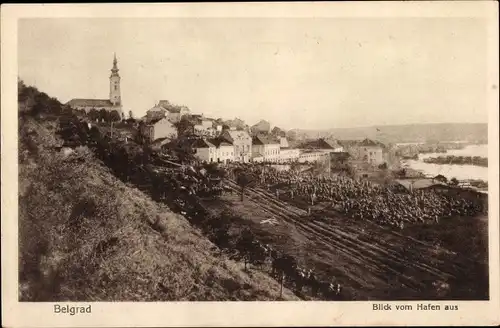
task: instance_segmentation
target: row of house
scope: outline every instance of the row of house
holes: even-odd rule
[[[230,162],[234,160],[234,155],[235,151],[233,145],[225,140],[220,138],[214,138],[212,139],[197,139],[193,142],[192,147],[195,152],[195,156],[200,160],[206,162],[215,162],[226,163]]]
[[[145,126],[143,129],[145,133],[144,136],[152,142],[153,141],[159,138],[166,138],[172,135],[172,130],[175,129],[175,125],[185,118],[190,125],[191,133],[200,137],[211,138],[218,136],[222,133],[222,124],[213,119],[197,114],[191,114],[189,108],[182,106],[176,106],[165,100],[160,100],[155,106],[148,110],[142,120]]]
[[[192,146],[198,159],[205,162],[221,162],[225,163],[234,161],[239,162],[267,162],[278,163],[297,162],[301,163],[328,160],[331,153],[340,149],[327,148],[316,150],[292,148],[289,147],[286,137],[275,137],[268,135],[259,135],[252,137],[247,131],[237,130],[225,130],[219,137],[200,139],[194,142]]]
[[[200,160],[211,162],[224,162],[228,161],[249,162],[285,162],[296,161],[304,163],[326,160],[333,154],[341,154],[347,152],[351,159],[359,160],[372,165],[379,165],[385,162],[384,153],[384,144],[368,139],[361,141],[343,142],[342,146],[335,140],[330,140],[322,138],[304,142],[296,148],[289,148],[287,137],[258,133],[253,138],[247,130],[233,126],[224,128],[222,122],[196,114],[191,114],[186,106],[175,106],[166,100],[162,100],[148,111],[139,130],[144,137],[151,142],[158,140],[177,138],[177,129],[175,125],[185,117],[191,126],[191,132],[202,140],[194,145]],[[253,126],[253,130],[269,130],[269,122],[262,121]],[[232,147],[232,151],[228,151],[229,147]],[[222,139],[224,143],[217,142]],[[343,157],[342,162],[346,161]]]

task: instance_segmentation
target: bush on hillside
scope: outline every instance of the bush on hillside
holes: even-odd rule
[[[19,105],[25,112],[19,118],[19,300],[24,301],[118,301],[275,300],[279,291],[279,285],[264,274],[254,273],[252,278],[242,271],[238,264],[223,258],[214,257],[212,244],[189,225],[185,219],[158,205],[137,189],[128,187],[118,180],[94,157],[93,152],[116,173],[126,169],[141,169],[140,182],[145,178],[144,169],[148,167],[150,153],[148,149],[119,143],[102,134],[98,128],[91,128],[74,113],[65,109],[57,115],[60,130],[58,137],[53,133],[55,122],[47,122],[44,118],[45,113],[33,115],[32,108],[37,106],[27,100],[46,99],[46,95],[38,94],[36,89],[23,90]],[[230,229],[229,219],[214,223],[215,237],[223,240]],[[60,150],[62,142],[61,137],[79,144],[68,154]],[[286,289],[285,298],[295,298]]]
[[[263,275],[254,273],[254,280],[246,274],[233,262],[214,257],[210,250],[213,246],[193,230],[184,218],[177,216],[148,199],[142,192],[127,187],[107,172],[104,167],[97,163],[86,147],[76,148],[74,156],[84,156],[84,161],[74,161],[49,147],[43,146],[44,142],[57,144],[57,140],[32,120],[21,126],[22,130],[34,131],[31,137],[38,150],[37,154],[29,152],[29,156],[35,159],[36,167],[20,164],[20,181],[29,183],[20,196],[19,226],[20,230],[20,301],[104,301],[231,300],[274,300],[277,296],[280,286]],[[219,238],[226,235],[227,229],[222,220],[214,230]]]

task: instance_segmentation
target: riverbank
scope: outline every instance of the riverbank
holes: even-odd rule
[[[472,165],[454,164],[450,164],[448,161],[446,164],[430,163],[426,162],[426,159],[439,157],[443,157],[443,155],[439,153],[430,153],[428,154],[420,154],[415,158],[409,158],[401,160],[401,165],[429,176],[443,175],[449,180],[453,178],[463,181],[473,181],[477,180],[488,182],[488,167]],[[446,156],[464,157],[488,158],[488,147],[487,143],[482,145],[469,145],[462,149],[450,150],[446,152]]]
[[[484,157],[474,156],[456,156],[450,155],[452,156],[443,156],[426,158],[423,160],[425,163],[436,164],[463,165],[468,165],[484,167],[488,167],[488,159]]]

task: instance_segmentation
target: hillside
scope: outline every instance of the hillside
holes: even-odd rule
[[[243,270],[244,264],[229,259],[182,216],[172,212],[165,206],[153,201],[149,196],[117,179],[86,146],[77,148],[73,153],[65,153],[58,148],[63,142],[55,135],[64,110],[56,100],[50,100],[56,109],[55,115],[39,115],[48,108],[43,105],[48,96],[31,89],[26,92],[21,85],[19,129],[19,301],[117,301],[278,300],[280,287],[277,282],[261,272]],[[285,289],[282,297],[287,300],[297,299],[292,293]]]
[[[318,135],[326,136],[330,135],[337,139],[346,140],[364,139],[367,138],[379,140],[383,142],[393,143],[447,141],[460,141],[465,140],[471,142],[487,142],[488,134],[487,123],[443,123],[441,124],[427,124],[393,125],[336,129],[324,130],[303,130],[299,129],[293,130],[298,134],[310,138],[317,137]]]

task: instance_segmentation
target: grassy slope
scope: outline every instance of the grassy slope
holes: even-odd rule
[[[94,158],[87,148],[81,148],[77,154],[66,158],[50,147],[59,143],[54,135],[55,125],[48,122],[40,123],[31,119],[20,120],[19,214],[20,272],[20,300],[29,301],[71,300],[102,301],[215,300],[277,300],[280,286],[267,276],[259,272],[245,273],[242,265],[214,254],[214,246],[183,218],[154,202],[141,192],[121,182]],[[161,214],[161,232],[152,229],[150,224]],[[284,299],[295,299],[294,295],[284,289]]]

